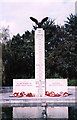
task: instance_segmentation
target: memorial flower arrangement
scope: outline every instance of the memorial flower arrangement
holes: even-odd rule
[[[68,94],[66,91],[64,94],[65,97],[69,95]]]
[[[13,95],[15,96],[13,97],[18,97],[19,93],[20,92],[17,93],[16,91]]]
[[[54,91],[48,92],[47,90],[45,93],[46,96],[53,97],[60,97],[60,96],[64,97],[68,96],[68,93],[66,92],[62,93],[64,92],[60,92],[60,95],[58,92],[56,95]]]
[[[31,93],[27,93],[26,97],[34,97],[36,96]]]
[[[60,96],[64,97],[68,96],[68,93],[66,92],[62,92],[61,90],[60,95],[58,92],[57,95],[54,91],[48,92],[50,91],[46,91],[45,94],[46,96],[53,97],[60,97]],[[22,96],[29,97],[35,97],[35,95],[30,92],[30,93],[25,94],[25,92],[19,92],[21,93],[17,92],[14,92],[13,96],[11,97],[24,97]]]
[[[17,92],[14,92],[13,96],[16,97],[24,97],[22,96],[29,97],[35,97],[35,95],[30,92],[30,93],[25,94],[25,92],[19,92],[21,93]]]

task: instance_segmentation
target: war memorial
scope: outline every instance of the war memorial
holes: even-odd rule
[[[13,79],[13,91],[11,92],[6,93],[6,96],[3,92],[2,99],[0,99],[0,105],[1,103],[3,107],[4,106],[13,107],[13,119],[22,118],[41,118],[45,119],[50,118],[56,118],[61,119],[65,118],[65,120],[68,119],[68,106],[75,106],[75,105],[77,102],[76,94],[75,89],[75,87],[70,87],[69,88],[67,79],[49,79],[45,78],[45,32],[41,26],[48,18],[49,17],[44,18],[41,22],[38,22],[35,18],[31,17],[30,18],[31,20],[36,23],[38,27],[37,28],[35,31],[35,79]]]

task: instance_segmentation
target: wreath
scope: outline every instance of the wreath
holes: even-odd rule
[[[51,91],[50,93],[50,97],[54,97],[55,96],[55,92]]]
[[[45,94],[46,96],[53,97],[57,97],[61,96],[64,97],[68,96],[68,93],[66,92],[63,93],[61,90],[60,94],[57,93],[56,95],[54,91],[51,91],[49,94],[49,91],[46,91]]]
[[[16,91],[13,95],[15,96],[13,97],[17,97],[19,93],[20,92],[17,93]]]

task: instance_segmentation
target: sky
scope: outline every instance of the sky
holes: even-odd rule
[[[55,24],[62,25],[64,24],[64,21],[66,21],[70,14],[75,14],[75,1],[77,0],[0,0],[0,30],[3,26],[6,27],[9,25],[10,34],[11,38],[12,36],[17,34],[18,32],[21,35],[27,30],[31,31],[33,29],[33,25],[35,25],[35,23],[30,20],[30,18],[31,16],[37,19],[39,20],[37,21],[41,21],[44,17],[49,17],[51,19],[55,19]]]

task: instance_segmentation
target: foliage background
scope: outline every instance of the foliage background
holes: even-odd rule
[[[63,26],[55,25],[55,21],[51,19],[49,19],[42,26],[45,31],[45,70],[46,68],[45,72],[46,78],[67,78],[68,80],[68,85],[77,85],[77,15],[75,15],[71,14],[68,18],[67,16],[67,20]],[[35,78],[35,46],[34,33],[37,26],[33,26],[33,30],[31,32],[27,31],[22,35],[18,34],[13,36],[11,40],[9,34],[9,28],[2,28],[2,35],[1,39],[2,41],[0,44],[0,49],[2,46],[2,60],[0,60],[0,65],[2,62],[2,82],[3,86],[12,86],[13,82],[13,79],[16,79],[21,78],[19,79]]]

